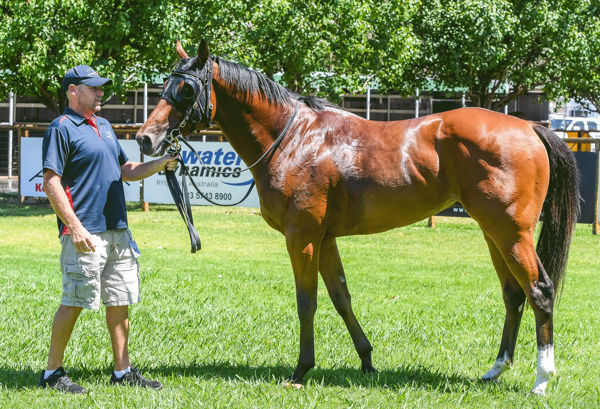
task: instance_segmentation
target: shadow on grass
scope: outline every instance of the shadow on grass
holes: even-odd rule
[[[0,367],[0,386],[7,389],[29,389],[38,386],[42,369],[46,369],[41,366],[35,369],[29,368],[21,370],[16,370],[12,368],[8,368]],[[96,369],[78,368],[71,369],[67,369],[67,375],[76,382],[83,379],[95,379],[106,378],[107,383],[111,375],[111,369],[104,369],[100,368]]]
[[[55,214],[48,200],[44,198],[26,198],[25,203],[20,203],[19,197],[15,195],[3,194],[0,193],[0,217],[5,216],[19,217],[40,216],[51,214]]]
[[[396,390],[408,387],[448,392],[452,390],[489,385],[490,389],[498,387],[502,392],[520,392],[520,388],[512,382],[501,383],[497,385],[484,382],[479,378],[472,378],[457,374],[448,374],[421,366],[414,366],[402,366],[395,370],[385,370],[372,374],[366,374],[355,368],[345,367],[333,369],[316,369],[309,371],[304,380],[308,388],[312,385],[373,388]],[[159,366],[140,368],[150,379],[176,377],[209,379],[238,380],[242,382],[282,384],[294,369],[287,366],[266,366],[254,367],[246,365],[232,365],[228,363],[209,364],[203,363],[178,366]],[[37,387],[40,378],[41,368],[35,371],[30,368],[19,370],[0,367],[0,385],[7,389],[27,389]],[[68,370],[68,375],[76,382],[100,380],[104,378],[108,382],[111,372],[110,368],[75,368]]]
[[[453,389],[478,385],[492,385],[477,378],[472,378],[457,374],[449,374],[434,370],[418,365],[412,366],[402,366],[395,370],[385,370],[372,374],[365,374],[356,368],[344,367],[333,369],[325,369],[319,368],[309,371],[304,380],[309,387],[313,384],[328,386],[380,388],[396,390],[406,386],[436,390]],[[228,363],[219,363],[211,364],[201,363],[184,366],[157,366],[153,368],[148,368],[149,373],[168,377],[172,376],[205,378],[237,379],[243,382],[276,383],[283,383],[288,376],[293,372],[293,368],[286,366],[262,366],[256,367],[244,365],[232,365]],[[501,386],[502,390],[519,391],[518,387],[513,384],[506,384]]]

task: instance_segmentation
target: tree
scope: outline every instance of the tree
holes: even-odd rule
[[[188,40],[196,44],[202,36],[207,36],[213,52],[230,58],[274,78],[280,74],[282,83],[295,92],[321,95],[336,100],[346,92],[361,92],[371,77],[378,75],[391,79],[400,76],[414,54],[415,41],[412,35],[410,19],[416,9],[415,2],[338,0],[324,2],[317,0],[255,0],[250,2],[234,0],[222,5],[214,3],[208,12],[194,14],[187,25],[193,29]],[[198,1],[187,1],[186,8],[190,10],[199,9]]]
[[[493,109],[501,107],[529,90],[547,83],[553,75],[551,61],[563,52],[559,45],[562,34],[561,25],[571,0],[546,1],[542,0],[533,2],[524,0],[423,0],[420,10],[415,19],[415,31],[420,41],[420,56],[412,80],[423,85],[428,79],[448,89],[465,88],[467,95],[475,105]],[[508,81],[510,90],[507,94],[503,88]]]
[[[11,0],[0,3],[3,14],[0,26],[0,97],[5,97],[12,89],[21,95],[37,98],[57,114],[61,112],[66,104],[66,97],[60,86],[63,75],[69,68],[81,64],[87,64],[95,68],[99,74],[113,79],[113,92],[121,96],[125,89],[133,89],[157,74],[157,70],[167,72],[173,60],[174,39],[183,31],[181,14],[185,11],[172,1],[76,0],[53,1],[41,0]]]
[[[545,84],[544,88],[549,96],[556,99],[561,98],[567,99],[572,98],[580,104],[591,111],[600,112],[600,1],[574,0],[570,6],[570,13],[565,15],[563,23],[563,36],[560,45],[563,52],[552,61],[554,76],[551,81]]]

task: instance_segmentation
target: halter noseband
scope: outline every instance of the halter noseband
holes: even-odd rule
[[[167,146],[167,152],[174,156],[180,151],[179,140],[182,136],[181,131],[189,121],[195,127],[200,124],[204,123],[208,126],[212,119],[213,111],[213,106],[211,100],[211,91],[212,71],[213,67],[211,58],[208,58],[205,64],[201,69],[195,68],[194,70],[183,68],[185,62],[179,65],[170,75],[159,96],[175,107],[179,112],[185,112],[184,117],[177,126],[169,131],[164,141]],[[183,80],[183,86],[179,86]],[[189,101],[194,101],[192,105]]]

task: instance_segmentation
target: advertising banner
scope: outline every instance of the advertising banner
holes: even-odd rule
[[[43,188],[42,149],[42,144],[43,138],[35,137],[24,138],[24,137],[20,139],[20,192],[21,196],[32,197],[46,197]],[[139,146],[135,140],[118,140],[129,159],[133,161],[140,161],[140,153]],[[126,201],[140,201],[140,184],[138,180],[134,182],[123,182]]]
[[[42,149],[42,138],[35,137],[29,138],[20,138],[20,167],[19,174],[20,192],[21,196],[36,197],[45,197],[43,189]]]
[[[598,174],[599,170],[596,168],[597,164],[596,152],[573,152],[576,161],[580,176],[580,185],[579,187],[581,199],[580,203],[581,209],[581,213],[577,222],[590,224],[595,223],[594,217],[596,201],[596,195],[600,194],[596,189]],[[438,213],[439,216],[462,217],[470,217],[466,210],[458,203]],[[540,219],[543,220],[543,212]]]
[[[246,165],[228,142],[189,142],[198,155],[196,155],[184,145],[181,153],[181,157],[190,175],[204,196],[214,202],[224,205],[230,205],[238,202],[245,196],[252,184],[253,178],[249,171],[241,171]],[[173,204],[173,200],[168,188],[165,175],[161,172],[144,180],[144,200],[151,203]],[[202,197],[185,177],[191,205],[212,205]],[[251,207],[260,207],[256,190],[254,186],[247,198],[236,206]],[[176,171],[177,179],[181,183],[181,166]],[[144,161],[152,160],[152,157],[145,157]]]

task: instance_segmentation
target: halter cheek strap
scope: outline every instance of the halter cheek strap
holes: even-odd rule
[[[182,104],[173,98],[173,91],[175,86],[175,79],[189,80],[193,85],[195,102],[187,108],[183,118],[177,127],[171,130],[164,142],[168,145],[167,152],[172,156],[178,156],[181,149],[178,140],[182,139],[181,131],[186,125],[189,120],[195,128],[204,123],[208,125],[214,116],[211,98],[212,84],[212,62],[209,58],[201,72],[177,71],[171,74],[160,96],[177,108]],[[169,189],[179,212],[187,227],[191,244],[191,252],[194,253],[201,248],[201,241],[194,224],[188,192],[184,177],[185,172],[182,172],[182,189],[179,185],[174,171],[168,170],[165,173]],[[201,73],[206,71],[206,76],[202,78]],[[180,157],[179,160],[181,166],[185,167]],[[199,87],[205,88],[199,90]]]
[[[187,107],[183,118],[176,128],[171,129],[164,141],[172,152],[179,149],[176,139],[181,136],[181,130],[190,122],[195,129],[202,124],[209,124],[214,116],[212,100],[211,101],[213,61],[209,58],[201,70],[190,71],[178,68],[170,75],[168,80],[160,94],[160,98],[164,99],[178,109],[182,109],[182,103],[173,97],[177,79],[181,79],[194,85],[194,103]]]

